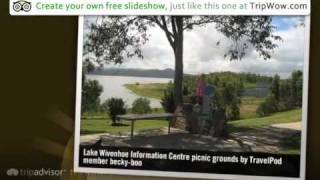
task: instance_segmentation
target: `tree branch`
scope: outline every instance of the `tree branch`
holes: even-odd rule
[[[171,22],[172,30],[175,37],[177,34],[176,22],[174,17],[172,15],[171,20]]]
[[[208,19],[208,18],[201,17],[201,19],[197,20],[196,20],[192,22],[184,23],[186,24],[183,28],[183,30],[190,29],[192,29],[193,26],[198,25],[204,25],[204,24],[216,22],[218,18],[212,18]]]
[[[154,21],[165,33],[169,42],[173,49],[174,47],[174,38],[173,34],[169,31],[165,20],[163,16],[161,16],[161,17],[163,24],[161,24],[161,23],[157,16],[154,16]]]

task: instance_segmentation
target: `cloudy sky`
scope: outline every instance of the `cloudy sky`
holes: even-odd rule
[[[277,42],[279,47],[272,53],[271,59],[267,60],[260,58],[254,50],[247,51],[246,56],[240,61],[229,61],[228,58],[224,58],[224,55],[233,43],[223,35],[215,30],[214,24],[211,24],[204,27],[199,27],[184,34],[184,72],[190,74],[195,74],[225,71],[257,73],[267,75],[279,74],[282,78],[286,78],[293,70],[303,70],[304,50],[305,42],[303,26],[298,26],[301,22],[301,17],[288,16],[284,17],[276,16],[278,17],[273,17],[273,23],[277,28],[275,34],[282,36],[283,41]],[[120,65],[107,65],[104,67],[132,68],[153,69],[163,69],[170,68],[174,69],[174,58],[172,50],[167,40],[163,31],[155,26],[150,32],[150,38],[147,44],[142,47],[144,58],[143,60],[136,58],[125,59],[124,63]],[[216,45],[217,41],[220,41],[220,46]],[[88,32],[86,28],[84,33]]]

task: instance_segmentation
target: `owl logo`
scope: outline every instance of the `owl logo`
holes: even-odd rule
[[[10,176],[18,176],[19,175],[19,171],[18,170],[14,168],[11,168],[7,170],[7,175]]]
[[[20,1],[13,2],[13,10],[17,12],[23,11],[25,12],[29,12],[31,9],[31,2],[30,2],[23,0],[18,0]]]

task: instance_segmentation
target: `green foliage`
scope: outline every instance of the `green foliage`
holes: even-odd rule
[[[82,96],[81,111],[82,113],[90,111],[95,111],[99,108],[100,104],[100,100],[99,96],[100,96],[103,90],[103,88],[99,83],[97,80],[84,80],[82,87]]]
[[[124,101],[120,98],[109,98],[111,99],[107,99],[102,105],[103,108],[107,111],[109,115],[112,120],[113,124],[117,123],[116,122],[116,116],[118,115],[125,114],[127,110]]]
[[[278,46],[274,43],[282,38],[273,34],[276,28],[272,24],[272,17],[268,16],[120,16],[104,17],[99,18],[99,23],[90,23],[89,26],[90,31],[87,36],[84,48],[84,53],[93,53],[96,57],[98,63],[111,62],[116,63],[122,63],[124,58],[136,56],[143,58],[141,48],[148,40],[148,30],[157,25],[166,35],[168,42],[174,50],[184,42],[178,37],[183,36],[183,31],[191,31],[198,26],[204,26],[207,24],[215,23],[216,30],[234,42],[233,46],[226,50],[225,56],[232,60],[242,59],[245,55],[248,48],[253,47],[260,56],[265,59],[270,59],[270,52]]]
[[[285,80],[280,80],[280,78],[278,75],[274,76],[272,83],[271,89],[271,93],[265,101],[265,102],[261,103],[257,110],[257,114],[260,116],[266,116],[271,114],[271,113],[288,110],[301,107],[302,103],[302,97],[303,79],[303,75],[302,71],[293,71],[290,78]]]
[[[280,93],[280,102],[282,102],[282,103],[286,110],[287,109],[291,109],[293,108],[292,97],[291,85],[290,80],[283,80],[285,81],[281,82],[281,85],[279,89]]]
[[[235,82],[222,82],[215,85],[216,88],[213,100],[212,102],[214,107],[217,109],[223,109],[225,112],[226,118],[229,120],[235,120],[240,118],[240,106],[241,102],[240,98],[241,84],[239,84]]]
[[[279,104],[274,95],[272,94],[268,96],[265,101],[261,103],[257,110],[257,114],[260,116],[267,116],[271,114],[272,113],[278,112],[279,110]]]
[[[143,59],[141,47],[148,39],[147,31],[151,23],[147,21],[142,18],[138,18],[133,16],[116,16],[108,17],[100,16],[100,23],[90,23],[89,26],[90,32],[87,36],[86,40],[84,44],[84,53],[87,54],[91,53],[94,54],[97,63],[102,64],[111,62],[115,64],[121,64],[125,58],[129,58],[135,56]]]
[[[276,74],[273,79],[272,82],[272,84],[270,90],[271,88],[271,93],[273,94],[275,99],[278,101],[279,101],[280,97],[280,76],[277,74]]]
[[[84,77],[86,73],[94,71],[95,67],[93,63],[88,59],[85,59],[83,63],[83,67],[82,72],[83,70],[82,77],[82,94],[81,113],[83,114],[87,112],[98,111],[100,107],[100,98],[99,98],[103,90],[103,88],[99,83],[98,81],[94,80],[88,80]]]
[[[208,84],[217,85],[221,84],[223,82],[229,82],[231,81],[238,84],[240,89],[249,88],[255,88],[257,84],[269,84],[272,82],[272,78],[267,76],[263,76],[258,74],[246,73],[238,73],[230,72],[226,71],[228,72],[217,72],[208,74],[205,76],[205,80]],[[194,76],[185,76],[184,79],[184,87],[187,89],[188,93],[196,92],[195,91],[197,78]]]
[[[88,59],[85,59],[82,66],[83,68],[82,69],[83,73],[88,73],[94,71],[96,68],[94,64],[89,60],[91,59],[86,58]]]
[[[280,100],[284,102],[288,108],[289,109],[291,109],[295,107],[301,107],[302,105],[302,100],[303,82],[303,76],[302,71],[293,71],[291,75],[291,78],[283,82],[283,86],[285,87],[280,88],[280,89],[282,96]]]
[[[296,106],[300,106],[302,105],[302,101],[303,83],[303,75],[302,71],[294,71],[293,73],[292,71],[290,86],[291,84],[291,89],[292,103]]]
[[[217,73],[212,73],[205,76],[205,80],[206,84],[211,85],[215,87],[214,95],[212,103],[215,109],[223,109],[228,120],[235,120],[240,118],[241,93],[247,82],[246,77],[249,75],[244,73],[222,72]],[[192,97],[196,94],[195,93],[197,77],[195,76],[186,76],[184,79],[184,88],[188,90],[186,91],[191,94],[188,95]],[[257,81],[264,81],[262,82],[268,81],[268,78],[262,77],[261,78],[256,75],[251,75],[250,73],[250,77],[255,76]]]
[[[174,96],[173,83],[170,81],[168,84],[167,88],[168,89],[164,90],[164,94],[162,99],[161,102],[162,106],[166,113],[167,112],[173,113],[175,110]]]
[[[132,113],[139,114],[143,114],[152,112],[152,110],[150,106],[150,100],[149,100],[145,98],[138,98],[133,102],[132,106],[132,110],[131,108]]]
[[[86,83],[86,78],[85,76],[86,74],[95,70],[95,66],[88,58],[84,60],[82,66],[82,84]]]

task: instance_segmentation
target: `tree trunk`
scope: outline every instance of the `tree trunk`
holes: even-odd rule
[[[182,104],[183,102],[183,18],[181,17],[176,17],[177,31],[177,35],[175,39],[174,46],[175,64],[175,68],[174,87],[174,97],[175,105],[176,107]]]

